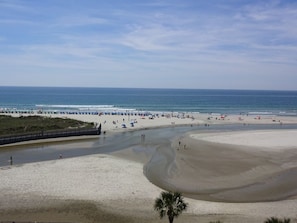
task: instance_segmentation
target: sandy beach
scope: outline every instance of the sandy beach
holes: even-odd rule
[[[244,125],[257,124],[272,124],[276,125],[291,124],[297,124],[297,117],[293,116],[257,115],[224,115],[218,114],[196,113],[173,113],[175,112],[156,113],[152,119],[150,116],[134,115],[96,115],[88,114],[90,115],[82,114],[63,114],[45,113],[39,114],[36,110],[32,114],[16,113],[2,113],[2,115],[9,115],[16,117],[31,115],[37,115],[47,117],[69,118],[102,125],[102,131],[109,133],[124,131],[136,130],[148,128],[154,128],[181,125],[203,125],[232,124],[240,124]],[[127,127],[123,129],[123,124]]]
[[[206,222],[220,220],[224,222],[262,222],[267,218],[272,216],[296,218],[297,202],[296,198],[297,152],[297,130],[290,130],[281,129],[273,130],[238,131],[226,132],[190,132],[173,140],[170,147],[160,147],[151,153],[137,153],[131,148],[116,152],[109,155],[101,154],[20,165],[0,167],[0,221],[39,222],[166,222],[167,219],[160,220],[153,209],[153,202],[163,189],[170,190],[179,190],[186,196],[186,200],[189,204],[189,209],[174,222]],[[138,117],[133,120],[134,128],[130,124],[132,117],[105,115],[101,116],[83,115],[73,115],[69,118],[100,123],[107,136],[116,132],[177,125],[210,125],[234,123],[240,123],[244,125],[259,124],[271,124],[284,125],[297,122],[296,117],[221,116],[205,114],[198,114],[182,117],[158,117],[153,119]],[[127,128],[122,128],[122,123],[126,123]]]

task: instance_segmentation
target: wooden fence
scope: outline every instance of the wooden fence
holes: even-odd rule
[[[76,136],[95,135],[100,135],[101,133],[101,124],[98,128],[84,129],[68,130],[50,131],[46,131],[34,133],[18,135],[14,135],[2,137],[0,137],[0,145],[2,145],[26,141],[43,139],[56,138],[65,137]]]

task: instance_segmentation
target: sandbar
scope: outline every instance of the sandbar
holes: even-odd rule
[[[33,222],[133,222],[163,222],[168,220],[160,220],[153,209],[153,202],[163,189],[168,190],[178,190],[183,192],[189,205],[189,209],[174,222],[206,222],[220,220],[224,222],[262,222],[267,218],[273,216],[295,218],[297,206],[296,194],[297,154],[296,130],[259,130],[255,131],[227,132],[212,132],[206,133],[192,132],[174,139],[169,147],[160,145],[150,156],[135,154],[132,148],[108,155],[104,154],[94,155],[11,166],[0,167],[0,221]],[[153,120],[139,118],[135,126],[127,129],[122,129],[120,123],[128,117],[116,116],[96,117],[88,116],[83,119],[103,123],[107,132],[125,131],[164,126],[180,125],[233,123],[251,124],[258,123],[275,123],[274,119],[260,120],[252,118],[250,123],[245,119],[244,123],[236,117],[223,120],[208,117],[198,118],[159,117]],[[296,123],[291,116],[276,124]]]
[[[145,173],[150,180],[160,187],[169,190],[175,190],[180,191],[190,197],[203,200],[225,202],[252,202],[275,201],[294,198],[297,194],[297,182],[294,180],[297,175],[297,166],[296,162],[297,156],[297,130],[257,130],[253,131],[242,131],[189,134],[175,140],[172,144],[172,151],[167,148],[160,148],[158,153],[145,167]]]

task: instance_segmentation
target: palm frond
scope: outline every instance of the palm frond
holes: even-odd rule
[[[173,219],[174,217],[178,217],[181,213],[187,209],[188,205],[189,204],[185,203],[181,193],[177,192],[170,192],[162,191],[160,197],[156,199],[154,204],[154,208],[158,213],[159,211],[160,218],[163,218],[166,214],[169,218]]]
[[[267,219],[263,222],[266,223],[290,223],[291,219],[287,218],[282,219],[284,220],[274,217],[272,217]]]

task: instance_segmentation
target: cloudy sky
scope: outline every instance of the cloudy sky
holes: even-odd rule
[[[56,86],[170,88],[237,89],[262,89],[297,90],[297,1],[249,0],[215,0],[211,1],[189,0],[65,0],[0,0],[0,86]]]

